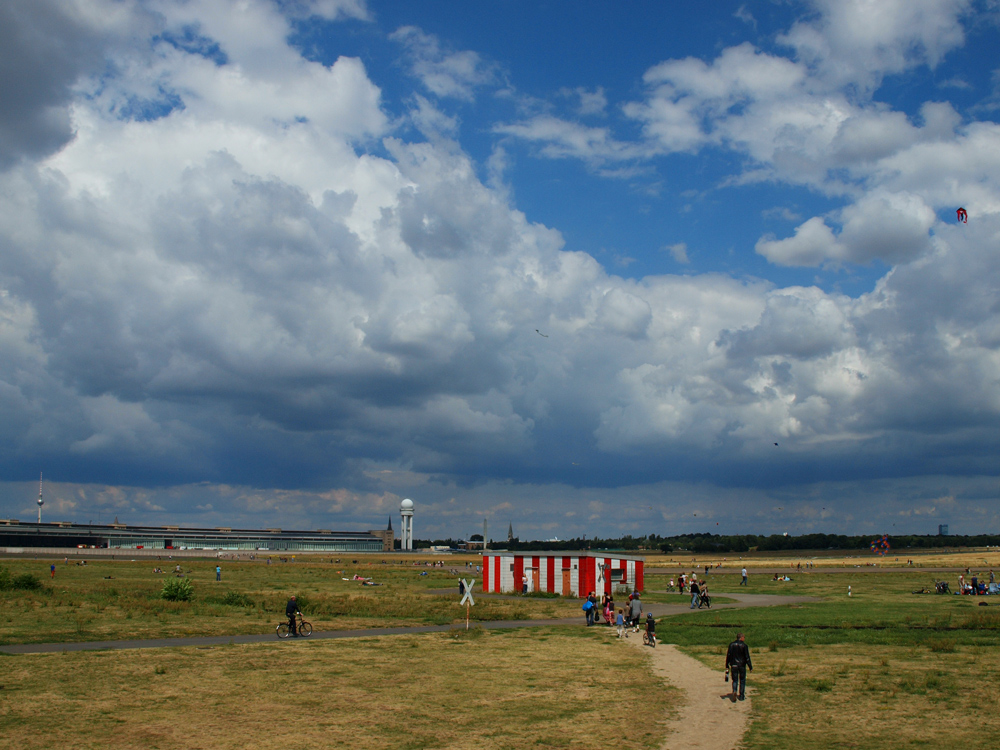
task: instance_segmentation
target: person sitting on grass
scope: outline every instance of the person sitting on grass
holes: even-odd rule
[[[286,615],[288,618],[289,631],[292,636],[297,636],[297,625],[296,618],[299,613],[298,605],[296,600],[296,596],[292,595],[286,605]]]

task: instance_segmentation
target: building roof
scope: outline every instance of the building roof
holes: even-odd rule
[[[484,557],[569,557],[602,559],[609,558],[640,561],[645,561],[645,556],[614,551],[560,550],[555,551],[533,550],[522,551],[500,550],[490,549],[483,552]]]
[[[383,532],[318,530],[314,531],[273,529],[194,528],[175,526],[131,526],[118,523],[107,525],[22,522],[0,518],[0,545],[35,546],[60,546],[95,545],[124,546],[166,544],[211,549],[240,545],[244,547],[304,549],[312,544],[321,549],[344,545],[367,546],[382,542]]]

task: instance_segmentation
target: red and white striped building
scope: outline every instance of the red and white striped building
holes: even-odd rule
[[[642,591],[644,558],[612,552],[526,552],[486,551],[483,556],[483,591],[490,593],[511,593],[520,590],[526,582],[528,592],[539,591],[579,597],[586,596],[588,592],[620,593],[627,588],[629,592]]]

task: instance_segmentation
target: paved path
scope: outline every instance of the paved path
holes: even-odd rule
[[[157,639],[5,645],[0,646],[0,652],[11,654],[32,654],[77,651],[139,649],[173,647],[205,647],[234,644],[273,642],[278,640],[273,632],[262,634],[164,638]],[[327,639],[371,637],[432,632],[445,632],[461,628],[460,622],[444,625],[415,626],[315,632],[309,639],[288,639],[288,643]],[[738,601],[716,605],[711,609],[723,609],[794,604],[821,600],[815,597],[739,594],[725,594]],[[502,629],[583,624],[583,614],[572,618],[475,622],[476,626],[486,629]],[[691,610],[685,605],[651,603],[645,608],[659,618],[684,614],[696,615],[710,610]]]
[[[281,642],[272,630],[269,634],[164,638],[158,639],[13,645],[0,646],[0,653],[19,654],[49,653],[68,651],[116,650],[175,647],[203,647],[223,645],[269,642]],[[415,626],[315,632],[308,638],[288,638],[287,643],[298,643],[321,639],[358,638],[432,632],[445,632],[461,628],[458,623],[443,625]],[[560,619],[478,622],[474,625],[487,629],[517,628],[556,625],[579,624],[579,618]]]
[[[648,605],[644,604],[644,610],[653,612],[656,617],[676,615],[686,613],[694,613],[726,609],[735,609],[753,607],[788,605],[825,601],[821,597],[799,596],[789,596],[773,594],[756,594],[721,592],[715,592],[713,598],[718,597],[736,600],[732,602],[713,604],[712,608],[690,609],[690,604],[668,604],[652,603]]]
[[[786,575],[868,573],[958,573],[965,571],[964,567],[884,566],[859,564],[852,566],[839,566],[804,568],[800,570],[793,567],[776,565],[765,567],[748,567],[749,578],[752,582],[755,577],[770,576],[776,573]],[[682,573],[688,569],[684,564],[666,567],[644,568],[644,576],[677,576],[679,569]],[[728,568],[712,568],[709,572],[709,581],[713,575],[723,575],[740,576],[740,567]],[[693,567],[699,576],[703,576],[703,568]],[[989,565],[979,565],[977,569],[989,569]]]

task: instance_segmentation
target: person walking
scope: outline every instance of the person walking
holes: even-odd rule
[[[696,607],[701,608],[700,589],[697,579],[692,579],[690,587],[691,599],[691,603],[690,608],[693,609]]]
[[[638,592],[634,592],[630,606],[630,618],[635,632],[638,632],[638,625],[643,609],[642,603]]]
[[[619,609],[616,617],[617,635],[618,638],[622,638],[625,632],[624,623],[624,618],[623,609]]]
[[[747,667],[752,673],[753,669],[749,648],[745,642],[743,633],[737,633],[736,639],[728,647],[725,663],[726,672],[731,676],[733,699],[745,700],[746,673]]]
[[[56,567],[54,563],[50,565],[50,577],[54,580]]]
[[[588,627],[593,625],[595,604],[593,594],[593,592],[589,592],[582,606],[583,611],[585,612],[586,624]]]
[[[217,565],[216,568],[216,579],[217,581],[221,581],[221,566]]]
[[[740,586],[748,586],[748,579],[747,570],[744,566],[741,571],[741,579]]]

